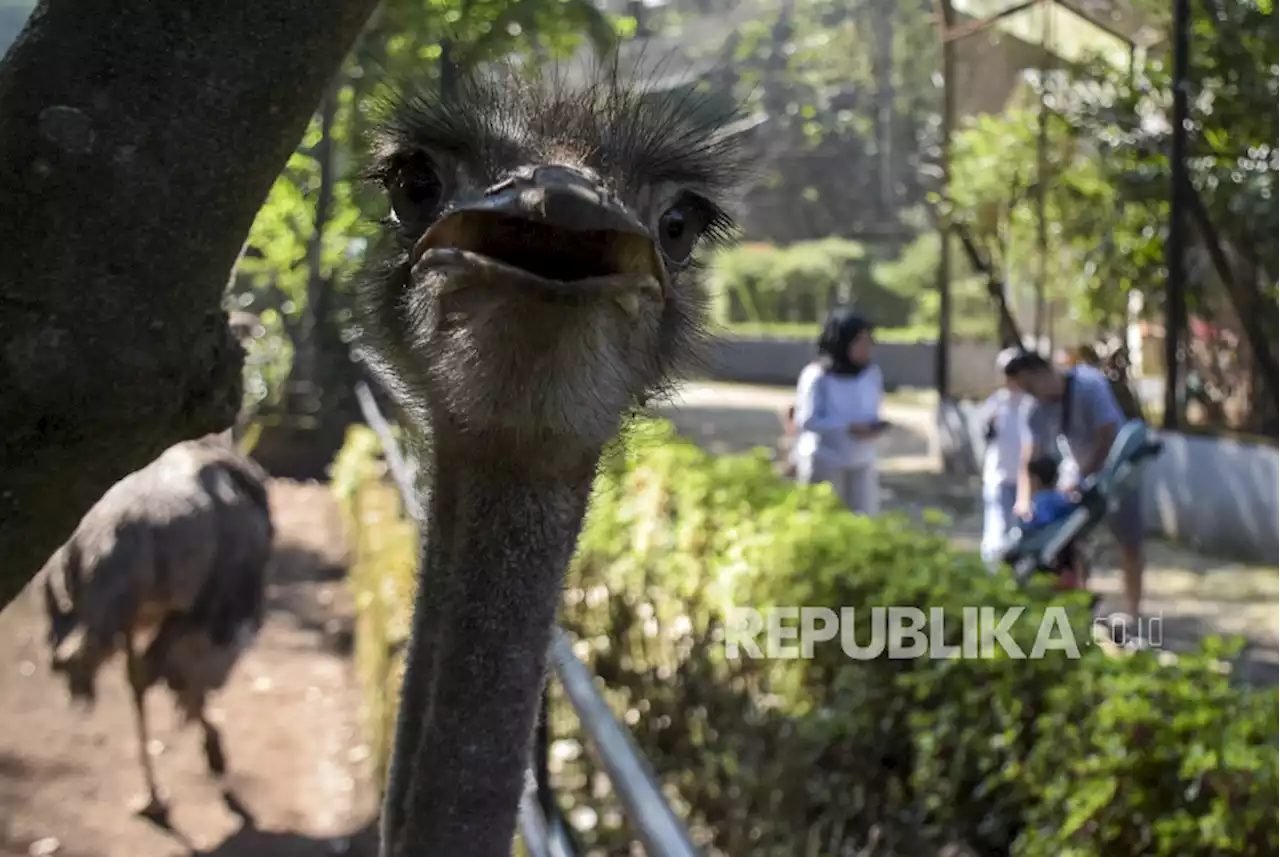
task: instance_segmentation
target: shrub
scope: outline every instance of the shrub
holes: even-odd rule
[[[935,230],[922,234],[904,247],[897,258],[875,264],[872,270],[874,280],[891,293],[902,296],[911,302],[910,325],[936,330],[939,322],[940,296],[937,287],[937,269],[941,259],[941,239]],[[954,340],[993,341],[997,338],[998,317],[981,275],[973,274],[969,261],[956,241],[952,241],[951,332]]]
[[[1075,658],[1050,650],[1043,659],[1014,659],[1000,651],[988,659],[848,660],[837,645],[818,646],[808,659],[728,659],[723,643],[726,606],[913,606],[943,609],[951,638],[958,640],[963,606],[1027,607],[1027,617],[1010,634],[1026,652],[1045,608],[1066,605],[1077,640],[1087,637],[1089,619],[1080,596],[1055,596],[1040,582],[1019,590],[1006,575],[989,576],[974,555],[953,549],[940,533],[891,514],[875,521],[847,514],[827,486],[795,487],[775,477],[766,454],[712,458],[658,424],[644,426],[626,452],[606,462],[567,584],[562,619],[695,834],[712,853],[742,855],[923,854],[959,844],[972,853],[1041,857],[1145,854],[1185,857],[1274,853],[1277,847],[1277,693],[1235,688],[1218,668],[1213,647],[1166,667],[1154,653],[1115,657],[1088,646]],[[628,840],[613,797],[567,730],[572,718],[553,710],[561,798],[584,843],[598,854],[627,854]],[[357,591],[364,592],[382,574],[357,569]],[[402,628],[410,600],[401,595],[395,625]],[[404,561],[387,566],[391,576],[405,575]]]
[[[403,667],[401,648],[408,638],[411,603],[415,592],[418,535],[414,524],[407,519],[399,494],[379,459],[380,443],[374,432],[363,426],[349,427],[344,445],[331,468],[332,486],[342,509],[352,556],[349,578],[356,606],[355,649],[356,669],[365,690],[365,724],[378,782],[385,782],[394,729],[397,692]]]

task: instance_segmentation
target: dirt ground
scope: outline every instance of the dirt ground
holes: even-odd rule
[[[198,729],[178,729],[167,692],[157,687],[147,697],[157,778],[170,797],[172,830],[165,830],[132,814],[128,803],[143,787],[135,749],[133,715],[119,661],[110,663],[100,675],[97,708],[88,715],[69,707],[64,686],[48,672],[41,605],[32,588],[0,615],[0,856],[57,855],[64,857],[268,857],[318,857],[322,855],[370,855],[372,808],[359,720],[359,691],[349,660],[351,608],[344,583],[345,549],[338,510],[324,485],[275,481],[270,492],[278,538],[271,569],[268,619],[255,645],[246,654],[212,709],[222,727],[230,771],[222,784],[207,776]]]

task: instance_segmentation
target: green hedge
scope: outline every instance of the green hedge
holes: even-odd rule
[[[352,560],[348,577],[356,605],[355,656],[357,672],[363,685],[365,729],[375,767],[374,781],[385,782],[395,722],[395,705],[403,667],[402,648],[409,635],[412,601],[415,594],[418,536],[415,526],[408,520],[399,494],[380,459],[381,444],[375,433],[363,425],[348,428],[346,440],[331,469],[331,484],[341,506]]]
[[[871,262],[860,243],[835,237],[780,246],[762,243],[746,244],[718,251],[706,277],[713,300],[713,318],[720,325],[819,322],[838,301],[854,303],[881,326],[900,327],[908,325],[914,295],[902,295],[878,285],[871,275]]]
[[[848,660],[836,645],[818,646],[812,660],[728,660],[722,643],[724,607],[909,605],[944,608],[954,621],[963,605],[1030,608],[1011,635],[1027,651],[1043,609],[1052,603],[1068,605],[1078,638],[1087,635],[1088,616],[1079,599],[1056,600],[1041,584],[1019,591],[1006,576],[989,577],[973,555],[953,549],[942,536],[891,514],[875,521],[848,515],[826,487],[797,488],[776,478],[766,455],[710,457],[657,424],[644,426],[626,452],[607,461],[567,585],[562,618],[696,835],[713,854],[751,855],[925,854],[949,847],[956,853],[1036,855],[1246,855],[1275,853],[1277,846],[1277,693],[1232,687],[1212,647],[1167,666],[1154,653],[1117,657],[1090,646],[1076,660],[1054,651],[1042,659]],[[557,702],[555,763],[565,807],[583,842],[602,854],[628,854],[624,823],[609,790],[574,737],[572,718]],[[409,602],[403,582],[387,585],[384,577],[403,577],[412,563],[391,561],[385,576],[359,551],[354,580],[362,604],[384,611],[366,625],[388,624],[402,635]],[[386,646],[371,629],[359,644]],[[394,603],[369,595],[395,591]],[[387,699],[385,680],[373,692]],[[385,701],[375,716],[390,717]]]
[[[894,258],[882,258],[866,251],[859,242],[833,238],[782,245],[748,243],[716,251],[705,276],[712,299],[712,318],[717,327],[736,333],[813,337],[830,307],[838,303],[852,303],[880,326],[881,339],[900,341],[934,340],[938,324],[938,295],[935,281],[941,246],[935,232],[928,232],[909,244]],[[968,265],[957,248],[953,248],[958,255],[954,261],[952,335],[959,340],[992,341],[996,333],[996,316],[980,277],[967,273]]]
[[[937,286],[937,270],[941,260],[941,239],[935,230],[922,234],[904,247],[897,258],[879,262],[872,267],[872,274],[876,282],[891,292],[908,298],[912,302],[911,325],[936,330],[939,322],[940,296]],[[968,259],[958,241],[951,241],[950,321],[952,338],[959,340],[995,341],[997,337],[998,317],[985,285],[985,277],[973,272]]]

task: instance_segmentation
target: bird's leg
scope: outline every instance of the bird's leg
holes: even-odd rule
[[[208,720],[202,707],[199,714],[199,721],[204,732],[204,750],[208,767],[211,774],[220,777],[226,773],[226,761],[219,732],[213,724]]]
[[[150,683],[146,662],[139,654],[132,632],[125,632],[126,665],[135,711],[135,721],[139,758],[142,767],[147,794],[137,802],[139,815],[158,820],[165,818],[168,810],[159,794],[149,749],[149,734],[145,706],[145,691]]]

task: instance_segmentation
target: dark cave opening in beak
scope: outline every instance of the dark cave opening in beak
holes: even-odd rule
[[[542,223],[499,215],[488,218],[489,222],[475,232],[474,246],[462,247],[546,279],[570,282],[630,272],[622,263],[618,245],[621,234],[610,231],[570,231]]]
[[[566,228],[549,222],[496,210],[462,210],[449,215],[430,229],[417,246],[414,257],[420,257],[426,250],[450,248],[472,252],[549,281],[573,282],[625,274],[660,276],[654,265],[655,251],[651,241],[646,235],[631,230]]]

